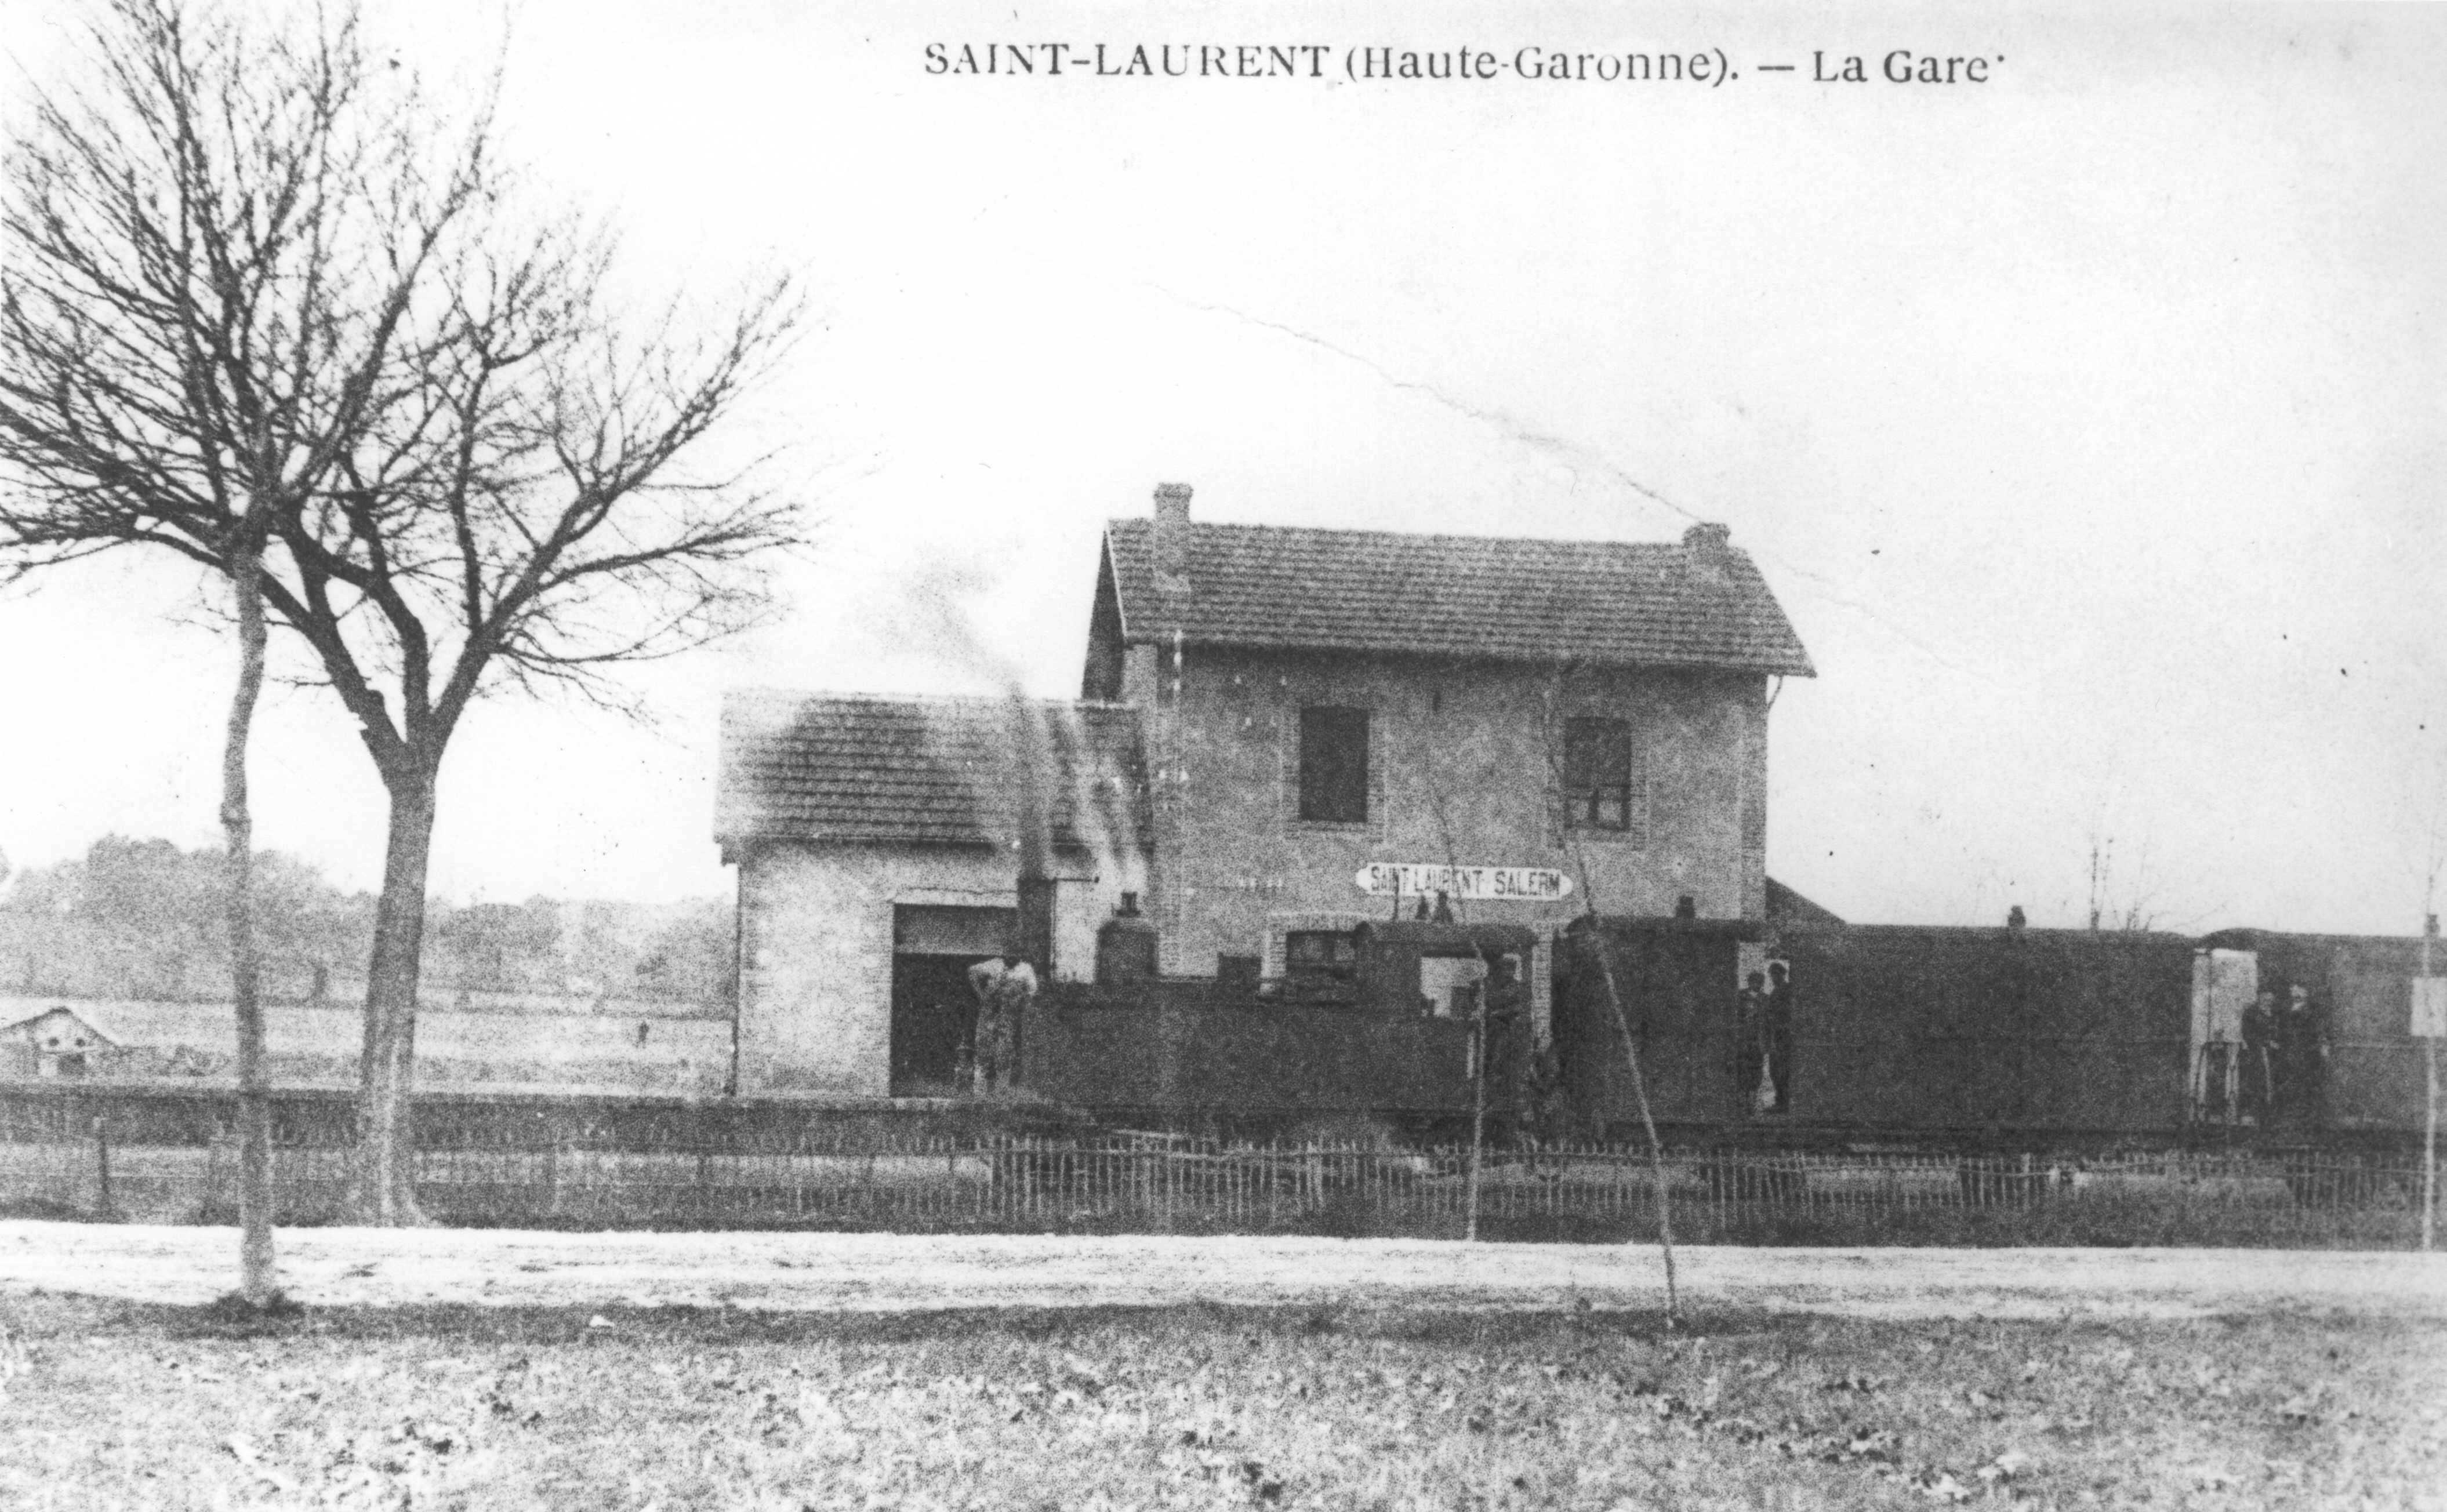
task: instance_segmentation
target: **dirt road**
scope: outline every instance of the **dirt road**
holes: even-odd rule
[[[389,1231],[328,1228],[280,1234],[282,1283],[297,1299],[317,1307],[450,1303],[603,1307],[681,1304],[786,1310],[912,1310],[1143,1305],[1202,1299],[1230,1305],[1305,1305],[1647,1309],[1660,1305],[1663,1270],[1653,1248],[1275,1238],[930,1236],[817,1234],[576,1234],[466,1230]],[[2447,1256],[2335,1252],[2117,1250],[1761,1249],[1698,1247],[1677,1251],[1687,1304],[1867,1316],[2201,1315],[2233,1312],[2327,1313],[2447,1320]],[[236,1234],[228,1229],[0,1221],[0,1295],[34,1289],[176,1303],[203,1302],[235,1287]]]

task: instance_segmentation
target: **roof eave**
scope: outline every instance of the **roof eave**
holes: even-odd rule
[[[1322,652],[1427,658],[1491,663],[1513,666],[1546,667],[1561,663],[1575,663],[1630,670],[1727,671],[1766,675],[1814,678],[1818,675],[1805,651],[1795,659],[1768,661],[1740,659],[1681,660],[1573,656],[1569,655],[1527,656],[1494,653],[1425,652],[1183,632],[1183,641],[1187,646],[1255,652]],[[1161,631],[1133,636],[1125,633],[1125,644],[1163,644],[1170,635]]]
[[[766,845],[782,844],[848,848],[905,847],[933,850],[1003,851],[1006,842],[984,837],[958,839],[899,835],[868,835],[835,833],[810,833],[779,829],[759,829],[716,836],[716,842],[722,848],[726,863]],[[1051,849],[1059,854],[1093,855],[1102,853],[1103,847],[1080,838],[1058,838],[1051,841]],[[1142,851],[1147,848],[1143,840],[1125,842]]]
[[[1133,643],[1129,608],[1121,587],[1120,576],[1114,562],[1112,543],[1113,522],[1109,520],[1101,538],[1100,577],[1111,583],[1121,642],[1126,647]]]

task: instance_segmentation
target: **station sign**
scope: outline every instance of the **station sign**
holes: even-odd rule
[[[1557,869],[1383,862],[1361,867],[1354,881],[1366,894],[1378,897],[1402,896],[1432,897],[1440,892],[1454,899],[1510,901],[1551,901],[1568,897],[1573,891],[1572,878]]]

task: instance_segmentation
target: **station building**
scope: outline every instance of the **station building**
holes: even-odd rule
[[[1150,516],[1110,521],[1103,541],[1079,700],[881,698],[762,692],[733,694],[725,705],[715,836],[739,875],[741,1092],[917,1095],[941,1087],[965,1022],[963,970],[1015,934],[1058,983],[1093,978],[1099,930],[1119,913],[1152,924],[1161,976],[1259,987],[1343,967],[1363,923],[1429,917],[1521,926],[1542,943],[1577,917],[1765,921],[1768,714],[1782,677],[1814,675],[1809,657],[1755,564],[1713,523],[1670,543],[1584,542],[1219,524],[1192,520],[1188,486],[1161,485]],[[1525,964],[1532,1015],[1545,1035],[1552,950],[1544,942]],[[1468,988],[1468,964],[1423,985],[1432,1010]]]

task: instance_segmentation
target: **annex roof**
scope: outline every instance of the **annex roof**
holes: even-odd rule
[[[1513,661],[1580,660],[1603,664],[1732,670],[1779,675],[1814,676],[1809,656],[1755,566],[1716,528],[1716,543],[1589,542],[1186,522],[1183,570],[1172,584],[1159,584],[1153,519],[1110,520],[1105,550],[1126,642],[1167,641],[1177,632],[1190,644],[1433,654]]]
[[[727,694],[720,721],[715,838],[724,844],[760,841],[972,845],[1015,845],[1036,814],[1054,848],[1099,850],[1143,844],[1145,784],[1137,710],[1127,706],[1007,698],[933,698],[755,691]]]
[[[1765,879],[1765,913],[1770,924],[1779,926],[1844,926],[1845,920],[1829,910],[1801,895],[1771,876]]]

